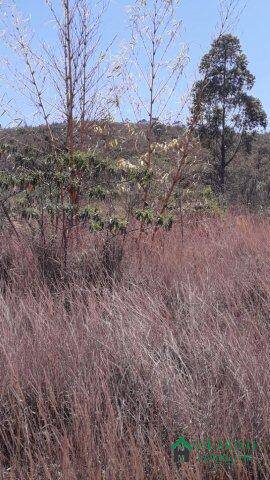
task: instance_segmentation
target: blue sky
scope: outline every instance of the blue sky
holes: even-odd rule
[[[256,83],[252,93],[260,98],[268,115],[270,114],[270,96],[269,92],[270,78],[269,45],[270,0],[248,0],[239,22],[234,31],[240,38],[243,49],[248,58],[250,70],[256,75]],[[215,32],[215,27],[218,21],[218,0],[182,0],[177,8],[178,18],[183,20],[182,42],[187,43],[189,48],[190,63],[186,70],[185,75],[181,80],[181,87],[184,91],[192,82],[196,74],[196,68],[203,54],[208,50]],[[118,45],[121,41],[128,38],[126,7],[131,3],[124,0],[112,0],[104,19],[103,28],[103,37],[105,46],[117,33],[118,37],[114,45],[112,53],[116,53]],[[47,39],[52,43],[54,34],[48,23],[50,16],[44,0],[17,0],[16,4],[20,10],[27,14],[31,14],[33,27],[39,37]],[[0,89],[2,95],[5,91],[8,96],[16,95],[1,81]],[[0,55],[5,54],[2,44],[0,50]]]

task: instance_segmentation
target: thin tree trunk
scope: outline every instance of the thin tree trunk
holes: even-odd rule
[[[69,0],[65,0],[64,4],[65,18],[65,52],[66,74],[66,96],[67,118],[67,147],[68,151],[70,168],[71,168],[73,172],[71,176],[71,181],[75,179],[74,170],[74,100],[73,68],[73,57],[72,48],[71,27],[72,20],[71,13],[71,9]],[[77,191],[71,183],[69,190],[71,204],[76,206],[77,202]]]
[[[226,167],[226,148],[225,139],[226,117],[226,93],[225,89],[226,83],[227,59],[226,50],[225,52],[224,60],[223,79],[223,85],[222,118],[222,126],[221,149],[220,166],[219,173],[219,179],[220,189],[222,193],[224,190],[225,179]]]

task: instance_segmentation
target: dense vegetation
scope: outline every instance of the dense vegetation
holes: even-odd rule
[[[1,280],[4,293],[1,298],[0,344],[1,359],[0,436],[3,479],[57,479],[125,480],[129,478],[141,480],[202,479],[261,479],[269,477],[269,305],[270,301],[269,278],[269,219],[259,215],[227,214],[224,219],[200,215],[190,217],[185,231],[185,245],[181,239],[181,229],[177,228],[145,244],[140,250],[134,236],[110,246],[110,256],[101,236],[82,231],[73,243],[69,271],[61,270],[56,252],[41,258],[39,247],[2,236]],[[258,448],[254,462],[244,465],[206,465],[192,460],[178,469],[172,457],[171,444],[180,436],[202,439],[257,439]]]
[[[120,60],[108,65],[109,48],[100,50],[100,28],[105,2],[96,13],[87,0],[46,2],[58,32],[57,47],[36,52],[26,23],[11,5],[11,13],[0,9],[5,28],[1,38],[20,60],[16,76],[35,111],[36,124],[0,128],[0,448],[0,475],[7,480],[156,480],[267,479],[269,475],[269,378],[270,234],[269,214],[270,196],[270,141],[263,104],[250,93],[255,81],[238,38],[230,34],[229,27],[238,0],[222,1],[220,30],[200,65],[200,77],[187,98],[189,114],[180,119],[165,117],[188,59],[185,47],[177,52],[181,23],[175,19],[175,2],[162,0],[136,1],[130,12],[130,50],[123,48]],[[254,458],[246,462],[198,462],[194,457],[179,466],[170,448],[180,435],[188,439],[243,442],[250,439],[258,445]]]

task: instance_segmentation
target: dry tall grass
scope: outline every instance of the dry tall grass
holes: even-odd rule
[[[0,346],[1,364],[0,393],[0,447],[3,478],[14,479],[116,480],[229,479],[266,479],[270,476],[269,437],[270,425],[269,380],[270,222],[267,218],[228,214],[225,219],[211,218],[191,219],[186,227],[184,246],[181,245],[181,232],[174,228],[172,232],[145,243],[141,259],[133,239],[126,240],[123,253],[115,244],[113,257],[107,254],[101,241],[96,245],[82,234],[80,244],[74,246],[70,261],[70,271],[63,284],[61,269],[57,262],[57,253],[41,255],[37,249],[12,238],[1,237],[1,294]],[[258,440],[259,450],[251,466],[206,466],[191,460],[179,469],[172,459],[171,445],[181,434],[189,438],[252,438]],[[108,273],[115,278],[109,281]]]

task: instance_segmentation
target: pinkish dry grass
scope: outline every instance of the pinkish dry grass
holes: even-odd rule
[[[187,221],[183,246],[180,232],[176,226],[170,233],[157,235],[153,243],[147,238],[139,253],[135,240],[128,238],[123,244],[123,256],[119,244],[114,241],[110,258],[101,241],[96,242],[82,233],[70,253],[68,277],[64,280],[56,256],[47,251],[41,262],[36,249],[13,239],[1,238],[0,359],[0,459],[3,478],[22,480],[47,479],[82,480],[269,479],[270,383],[270,317],[270,222],[267,218],[228,214],[225,219],[203,218]],[[173,459],[171,445],[181,434],[188,439],[257,439],[259,448],[251,465],[205,465],[192,459],[178,468]],[[111,280],[103,272],[115,276]]]

